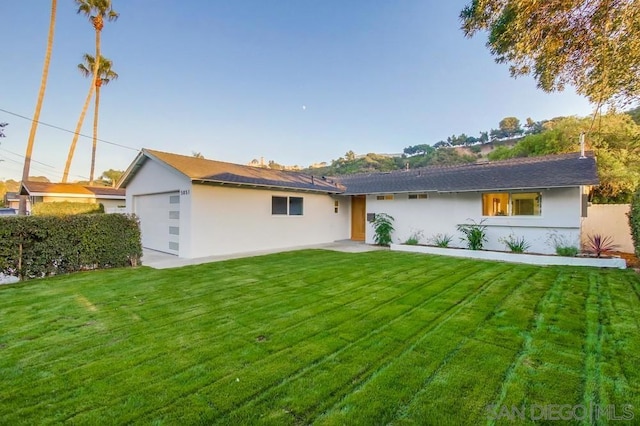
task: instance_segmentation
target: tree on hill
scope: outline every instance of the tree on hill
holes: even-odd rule
[[[117,182],[124,173],[124,171],[120,170],[109,169],[109,170],[102,172],[101,176],[100,178],[106,183],[112,187],[116,187],[115,186]]]
[[[633,109],[627,111],[626,113],[633,119],[635,123],[640,125],[640,106]]]
[[[461,11],[462,29],[468,38],[486,30],[488,34],[487,46],[497,62],[509,64],[511,76],[533,75],[539,88],[547,92],[563,90],[566,85],[573,85],[579,94],[586,96],[598,109],[605,103],[624,103],[638,98],[640,92],[640,0],[601,1],[587,2],[583,0],[511,0],[473,0]]]

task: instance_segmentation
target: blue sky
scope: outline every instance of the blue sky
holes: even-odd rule
[[[212,159],[241,163],[262,157],[293,166],[335,159],[349,150],[357,152],[401,152],[404,147],[422,143],[434,143],[450,135],[464,133],[477,136],[479,131],[495,128],[506,115],[538,120],[563,115],[588,115],[593,108],[571,90],[550,95],[537,89],[532,78],[511,79],[506,65],[496,65],[485,46],[484,35],[465,40],[457,16],[467,1],[385,0],[236,0],[232,1],[210,0],[113,0],[121,19],[105,26],[102,37],[103,55],[111,59],[120,78],[102,90],[99,138],[133,148],[127,149],[99,142],[96,172],[111,168],[125,169],[142,147],[190,155],[195,150]],[[0,109],[31,117],[37,97],[46,42],[50,5],[48,0],[4,0],[0,3],[2,52],[0,71]],[[85,52],[94,52],[94,32],[87,19],[77,14],[73,0],[59,0],[55,41],[45,101],[40,121],[67,129],[74,129],[90,82],[75,69]],[[33,157],[32,175],[45,175],[56,181],[61,177],[72,134],[39,125]],[[0,121],[10,122],[0,146],[0,180],[20,177],[30,122],[0,111]],[[72,168],[72,180],[88,177],[91,139],[81,137]],[[83,134],[91,135],[91,109],[83,126]]]

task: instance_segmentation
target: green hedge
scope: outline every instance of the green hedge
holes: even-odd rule
[[[634,195],[631,201],[631,208],[629,214],[628,213],[631,233],[634,244],[636,256],[640,257],[640,189]]]
[[[116,267],[137,266],[142,255],[139,221],[134,215],[110,214],[90,215],[46,216],[13,216],[0,218],[0,272],[25,279],[36,278],[85,270]]]
[[[92,203],[70,202],[64,201],[66,202],[47,202],[37,203],[32,206],[31,215],[53,215],[58,216],[80,214],[87,214],[104,213],[104,205],[97,203]]]

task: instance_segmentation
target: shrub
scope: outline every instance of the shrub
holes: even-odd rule
[[[579,250],[577,247],[573,246],[557,246],[556,249],[556,254],[559,256],[573,257],[577,256]]]
[[[411,234],[411,235],[405,242],[406,245],[416,245],[420,243],[420,241],[423,237],[423,231],[419,230],[415,231]]]
[[[445,248],[449,247],[454,237],[448,234],[435,234],[430,240],[434,245],[438,247]]]
[[[559,234],[554,230],[548,234],[547,239],[547,244],[551,245],[555,250],[556,254],[560,256],[575,257],[579,252],[579,248],[568,240],[568,238],[564,235]]]
[[[482,220],[478,223],[470,219],[471,224],[461,224],[457,225],[457,229],[465,235],[461,237],[461,241],[467,241],[467,247],[472,250],[482,250],[483,246],[487,242],[486,231],[487,227],[484,223],[484,220]]]
[[[386,213],[377,213],[373,222],[375,232],[374,239],[377,244],[383,246],[388,246],[392,241],[391,235],[394,230],[393,223],[394,218]]]
[[[633,196],[631,202],[631,206],[630,211],[628,214],[630,228],[636,256],[640,257],[640,188]]]
[[[530,248],[530,244],[526,241],[524,237],[517,237],[512,234],[507,237],[499,239],[511,252],[516,253],[523,253]]]
[[[3,218],[0,222],[0,271],[8,275],[15,275],[23,279],[36,278],[85,270],[115,267],[136,266],[142,254],[139,223],[135,216],[115,214],[97,214],[92,215],[42,216],[16,216]]]
[[[588,235],[586,244],[585,245],[585,249],[587,252],[595,254],[598,258],[602,256],[602,254],[606,254],[619,248],[619,245],[615,244],[613,238],[609,236],[603,236],[599,234],[592,235]]]
[[[102,204],[92,203],[68,202],[49,202],[37,203],[32,206],[31,215],[50,215],[59,216],[79,214],[89,214],[104,213],[104,207]]]

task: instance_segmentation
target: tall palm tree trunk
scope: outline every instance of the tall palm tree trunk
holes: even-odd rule
[[[22,182],[26,182],[29,178],[31,159],[38,123],[46,89],[50,62],[54,38],[57,4],[57,0],[52,0],[51,5],[51,11],[49,29],[47,42],[47,46],[42,73],[41,82],[28,141],[25,156],[25,160],[23,168]],[[27,196],[20,195],[19,214],[26,215]]]
[[[89,185],[93,185],[94,181],[95,162],[97,145],[97,140],[98,124],[99,114],[100,92],[100,82],[98,81],[95,92],[94,120],[93,123],[93,138],[92,153],[90,173],[90,178]]]
[[[101,31],[104,25],[103,17],[97,14],[93,19],[93,23],[95,30],[95,41],[96,47],[95,60],[93,74],[93,83],[96,88],[96,93],[94,113],[93,132],[92,154],[89,181],[89,185],[93,185],[94,177],[95,161],[98,133],[98,120],[99,98],[99,87],[97,87],[98,76],[101,54],[100,48],[101,40]]]
[[[95,89],[95,85],[93,80],[90,85],[89,91],[84,103],[74,134],[73,138],[72,143],[69,150],[62,179],[62,183],[67,183],[70,167],[72,162],[80,132],[92,97]]]

